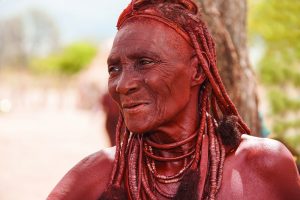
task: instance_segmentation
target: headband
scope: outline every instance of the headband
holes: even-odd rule
[[[120,17],[120,18],[117,25],[118,31],[125,23],[125,22],[131,19],[138,18],[146,18],[155,20],[164,24],[168,26],[174,30],[183,37],[183,39],[187,41],[191,46],[193,46],[190,38],[187,32],[183,29],[176,23],[166,18],[153,13],[153,12],[149,11],[151,12],[146,13],[147,11],[142,13],[138,12],[134,12],[130,14],[132,15],[128,17],[123,16],[125,17],[125,19]]]

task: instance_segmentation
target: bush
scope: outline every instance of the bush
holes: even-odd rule
[[[95,56],[97,52],[97,48],[93,45],[89,43],[83,42],[78,42],[70,45],[65,48],[59,53],[50,55],[44,58],[36,58],[31,60],[30,69],[34,72],[41,74],[45,74],[66,75],[71,75],[75,74],[79,72],[90,63]]]

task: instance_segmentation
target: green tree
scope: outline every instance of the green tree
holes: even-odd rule
[[[275,0],[262,0],[256,1],[249,1],[250,6],[249,19],[249,34],[251,37],[251,43],[253,44],[258,41],[262,41],[264,49],[264,53],[258,65],[258,72],[260,80],[268,92],[269,101],[271,109],[270,117],[273,122],[272,130],[275,136],[285,141],[300,153],[300,146],[296,144],[300,142],[300,134],[296,133],[300,131],[300,82],[300,25],[300,1],[296,0],[287,0],[283,1]]]
[[[31,64],[31,69],[35,72],[44,74],[67,75],[71,75],[75,74],[79,72],[90,63],[93,57],[97,54],[97,48],[93,45],[89,43],[83,42],[78,42],[70,45],[65,48],[60,52],[52,55],[50,55],[44,58],[34,58]]]

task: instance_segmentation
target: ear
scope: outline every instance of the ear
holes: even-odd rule
[[[206,77],[199,63],[197,56],[196,55],[191,58],[191,69],[192,71],[191,84],[192,88],[194,86],[200,85],[205,81]]]

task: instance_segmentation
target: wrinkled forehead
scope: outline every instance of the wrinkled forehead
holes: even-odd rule
[[[174,29],[163,23],[152,19],[144,18],[134,18],[126,21],[119,30],[114,40],[113,47],[112,51],[120,47],[124,48],[124,45],[135,45],[138,49],[140,45],[145,46],[145,45],[151,48],[165,48],[169,50],[171,49],[173,50],[178,49],[192,51],[193,49],[187,41],[177,32]]]

